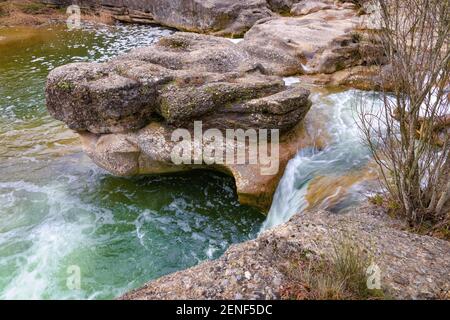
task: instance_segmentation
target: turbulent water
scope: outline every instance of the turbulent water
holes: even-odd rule
[[[287,221],[295,214],[312,207],[327,209],[337,212],[347,209],[367,196],[368,188],[367,182],[372,180],[371,171],[369,164],[371,158],[369,150],[364,144],[358,128],[357,106],[363,106],[377,108],[377,93],[365,93],[353,90],[324,95],[320,92],[313,93],[311,97],[313,104],[309,114],[317,118],[321,115],[328,141],[327,145],[322,151],[314,146],[300,150],[296,156],[288,164],[274,196],[274,199],[267,218],[262,227],[265,230]],[[285,79],[286,83],[291,84],[293,79]],[[318,132],[316,127],[309,130]]]
[[[0,299],[81,298],[98,299],[113,298],[156,277],[197,264],[201,260],[218,257],[230,244],[254,237],[263,220],[263,216],[255,210],[238,204],[231,178],[206,172],[191,174],[129,179],[113,177],[95,166],[80,150],[78,138],[61,123],[53,120],[46,111],[43,90],[47,73],[56,66],[78,61],[102,61],[135,47],[149,44],[171,31],[145,26],[120,25],[113,27],[84,26],[82,30],[68,31],[62,26],[52,26],[38,29],[24,28],[0,28]],[[80,289],[74,278],[80,274]]]
[[[238,204],[232,178],[208,172],[137,178],[116,178],[97,167],[82,153],[78,137],[61,123],[52,119],[45,110],[44,87],[47,74],[53,68],[70,62],[102,61],[135,47],[149,44],[172,31],[146,26],[119,25],[112,27],[84,26],[82,30],[67,31],[65,27],[55,25],[43,28],[0,28],[0,299],[77,298],[102,299],[113,298],[159,276],[194,265],[203,260],[217,257],[231,244],[255,237],[261,226],[263,230],[288,220],[294,214],[310,207],[321,207],[339,211],[358,201],[365,190],[362,184],[367,178],[369,153],[360,141],[355,122],[353,105],[358,94],[354,91],[333,93],[313,91],[313,106],[306,119],[309,131],[326,136],[327,146],[323,149],[312,146],[301,149],[296,157],[290,161],[275,195],[274,202],[266,220],[255,210]],[[288,78],[286,84],[298,82],[297,78]],[[365,99],[372,99],[372,94],[366,93]]]

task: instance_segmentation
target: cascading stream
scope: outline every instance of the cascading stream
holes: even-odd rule
[[[367,166],[370,159],[370,153],[367,147],[363,144],[356,121],[356,103],[362,102],[373,107],[377,100],[375,93],[362,92],[353,90],[327,95],[322,93],[314,93],[311,97],[313,106],[308,115],[325,114],[325,122],[322,124],[329,136],[329,144],[321,151],[313,147],[302,149],[288,164],[274,196],[273,202],[267,217],[260,231],[264,231],[289,220],[294,214],[299,213],[311,206],[306,197],[312,182],[319,177],[326,177],[337,181],[334,190],[327,190],[328,194],[324,195],[320,202],[319,207],[338,211],[350,206],[363,197],[365,189],[361,185],[364,181],[356,181],[346,190],[341,190],[348,186],[343,182],[348,180],[341,178],[349,173],[361,170],[369,170]],[[367,175],[360,174],[361,180]],[[292,83],[292,79],[288,79],[287,83]],[[319,185],[319,189],[324,187]],[[340,198],[335,201],[336,197]]]

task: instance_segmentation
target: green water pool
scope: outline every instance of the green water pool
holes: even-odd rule
[[[61,123],[52,119],[45,109],[44,88],[46,75],[53,68],[70,62],[91,61],[102,61],[135,47],[147,45],[172,31],[154,27],[130,25],[104,26],[85,25],[79,30],[69,31],[63,25],[51,25],[38,28],[0,28],[0,299],[64,299],[68,298],[101,299],[114,298],[159,276],[194,265],[204,260],[218,257],[230,244],[247,240],[255,236],[265,217],[254,209],[240,205],[237,200],[232,179],[223,175],[202,171],[186,174],[133,178],[120,178],[112,176],[94,165],[82,152],[77,136]],[[73,270],[79,270],[80,286],[72,287]]]

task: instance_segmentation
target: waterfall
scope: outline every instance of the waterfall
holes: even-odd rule
[[[309,206],[306,196],[310,182],[317,176],[338,176],[347,174],[353,170],[357,170],[365,167],[370,159],[370,153],[368,149],[362,142],[356,121],[356,112],[355,108],[357,99],[363,99],[365,104],[375,106],[376,94],[354,90],[343,92],[327,95],[320,93],[313,94],[311,98],[313,105],[309,113],[313,115],[319,112],[325,113],[327,119],[323,125],[327,131],[330,137],[327,147],[320,151],[312,147],[301,149],[294,158],[289,161],[282,178],[275,193],[273,202],[266,219],[262,226],[261,232],[287,221],[295,214],[303,211]],[[349,195],[354,201],[359,195]],[[336,190],[338,193],[339,185]]]

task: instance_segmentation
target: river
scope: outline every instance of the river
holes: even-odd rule
[[[302,149],[289,164],[279,186],[267,220],[257,210],[238,204],[231,177],[209,172],[134,178],[116,178],[93,164],[83,153],[77,136],[60,122],[53,120],[45,109],[44,88],[47,73],[55,67],[72,62],[89,61],[102,61],[136,47],[148,45],[171,31],[155,27],[131,25],[103,26],[84,25],[81,30],[68,31],[65,26],[53,25],[39,28],[0,28],[0,299],[110,299],[162,275],[194,265],[204,260],[219,257],[230,244],[254,238],[259,231],[286,221],[292,214],[311,207],[332,208],[337,212],[360,200],[365,190],[360,183],[365,180],[369,155],[357,136],[351,106],[357,91],[313,92],[312,99],[314,104],[310,114],[324,114],[319,127],[327,128],[329,146],[321,151],[313,147]],[[80,287],[70,285],[74,269],[80,277]],[[338,189],[344,191],[334,196]]]

